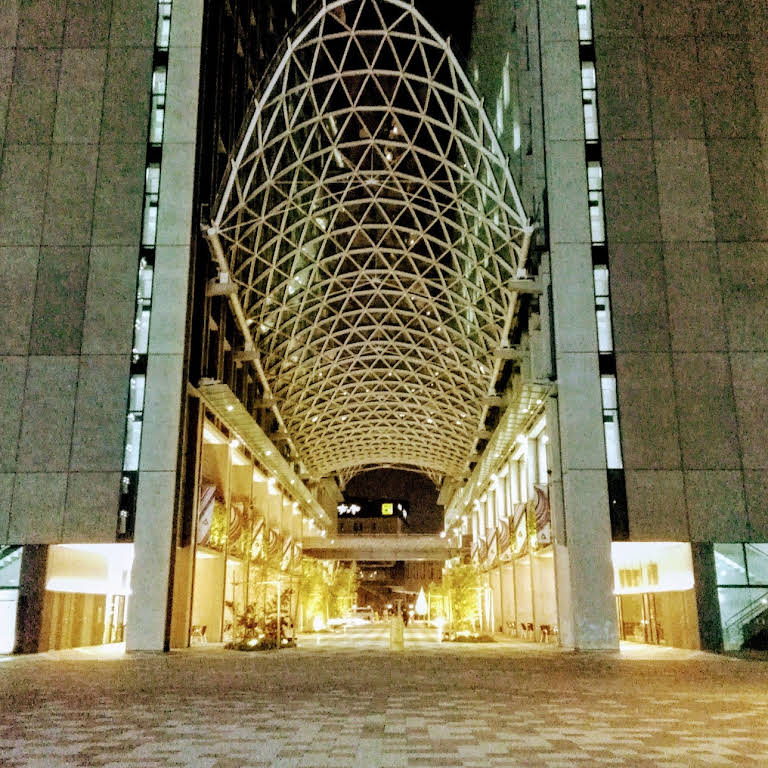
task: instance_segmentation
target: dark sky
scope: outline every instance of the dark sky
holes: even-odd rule
[[[451,46],[462,62],[467,61],[472,29],[475,0],[416,0],[415,4],[418,9],[443,37],[451,37]]]
[[[403,498],[409,501],[410,510],[408,522],[409,526],[408,531],[412,533],[435,533],[442,529],[442,509],[436,505],[438,492],[431,480],[421,474],[404,470],[382,469],[359,474],[350,480],[344,492],[345,497],[362,497],[374,499],[385,498]]]
[[[375,499],[380,498],[407,498],[410,504],[409,531],[414,532],[435,533],[442,529],[442,508],[437,506],[438,491],[430,479],[418,473],[401,470],[382,469],[359,474],[350,481],[345,490],[345,497],[358,496]],[[468,57],[472,29],[475,0],[416,0],[416,7],[443,37],[451,37],[451,47],[463,64]]]

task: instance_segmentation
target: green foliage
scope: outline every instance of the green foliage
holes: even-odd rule
[[[448,596],[452,611],[453,626],[457,628],[474,627],[479,619],[478,592],[481,582],[479,568],[473,563],[464,563],[446,569],[443,582],[443,590]]]
[[[277,596],[273,595],[266,603],[259,601],[250,603],[242,613],[235,612],[235,607],[232,602],[227,601],[226,606],[233,612],[235,617],[233,629],[234,639],[233,643],[244,643],[256,639],[261,646],[278,647],[278,625]],[[281,638],[293,633],[287,631],[291,625],[290,611],[292,598],[292,590],[288,589],[280,594],[280,610]]]
[[[228,522],[225,505],[217,499],[214,503],[214,509],[208,544],[209,547],[223,552],[226,543],[228,531]]]
[[[331,617],[342,616],[351,609],[356,600],[359,581],[358,572],[355,562],[348,566],[332,561],[325,561],[304,557],[302,561],[302,598],[304,615],[310,626],[315,616],[320,616],[325,622]]]

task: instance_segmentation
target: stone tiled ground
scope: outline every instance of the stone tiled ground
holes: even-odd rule
[[[682,652],[630,649],[621,655],[564,653],[550,647],[508,643],[478,646],[438,645],[419,628],[407,629],[405,652],[389,653],[383,627],[331,638],[304,638],[300,648],[276,653],[237,653],[209,647],[164,655],[69,652],[0,661],[0,765],[10,768],[76,766],[193,766],[203,768],[506,768],[512,766],[666,766],[768,766],[768,663]]]

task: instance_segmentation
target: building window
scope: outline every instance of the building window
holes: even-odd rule
[[[612,375],[601,375],[601,382],[603,409],[603,416],[606,450],[607,469],[623,469],[618,418],[618,407],[616,385],[616,378]]]
[[[581,63],[583,114],[584,114],[585,136],[587,142],[599,141],[596,81],[595,63],[586,61]]]
[[[592,42],[592,30],[591,7],[590,0],[577,0],[577,11],[579,35],[580,42]]]
[[[170,30],[172,2],[160,0],[158,3],[158,13],[155,45],[156,49],[162,51],[168,50],[170,37]]]
[[[152,146],[162,144],[164,122],[166,87],[166,69],[163,65],[154,70],[152,78],[151,108],[150,115],[149,142]]]
[[[589,212],[590,220],[591,240],[593,244],[603,244],[605,240],[604,209],[603,196],[602,173],[601,163],[598,161],[590,161],[587,166],[588,184]]]
[[[607,266],[598,266],[593,269],[598,343],[598,349],[600,353],[607,353],[613,351],[612,329],[609,284],[609,272]]]
[[[715,564],[724,648],[729,651],[749,647],[753,638],[761,633],[768,623],[768,543],[714,543]]]

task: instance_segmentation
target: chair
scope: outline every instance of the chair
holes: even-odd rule
[[[545,624],[540,625],[541,641],[543,643],[548,643],[552,632],[551,625]]]
[[[207,644],[207,625],[193,625],[191,629],[190,641],[190,645],[202,645]]]

